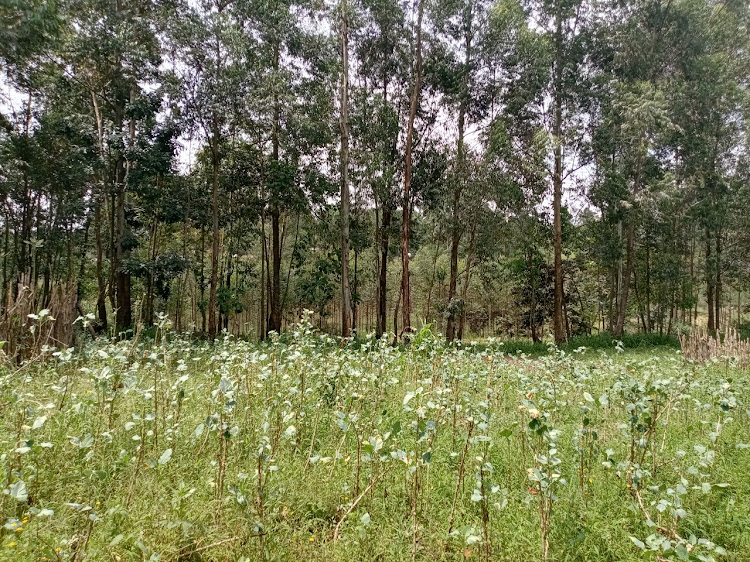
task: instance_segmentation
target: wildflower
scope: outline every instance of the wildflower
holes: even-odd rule
[[[16,542],[13,541],[9,543],[9,547],[13,547],[16,546]]]
[[[24,524],[28,523],[29,520],[28,517],[25,517],[22,521],[23,525]]]
[[[15,529],[16,532],[19,532],[23,530],[23,528],[24,527],[20,526]]]
[[[56,553],[57,553],[61,551],[61,547],[57,547],[54,549]]]
[[[309,539],[309,542],[314,542],[315,540],[315,539],[312,535]]]

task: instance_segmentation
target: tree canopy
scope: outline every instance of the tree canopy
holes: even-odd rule
[[[699,324],[715,331],[730,323],[743,327],[744,296],[750,287],[749,147],[750,10],[745,2],[696,0],[630,0],[604,4],[587,0],[342,0],[330,3],[307,0],[198,1],[0,0],[0,50],[3,84],[0,106],[0,163],[3,326],[22,313],[57,307],[94,318],[92,334],[136,331],[165,313],[179,329],[215,337],[222,331],[260,339],[284,330],[310,308],[319,327],[346,336],[372,331],[402,339],[427,323],[449,340],[491,336],[562,340],[591,331],[675,333]]]

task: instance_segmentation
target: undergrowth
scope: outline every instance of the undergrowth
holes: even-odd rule
[[[643,337],[610,345],[602,335],[535,357],[515,353],[512,345],[448,346],[425,330],[405,349],[369,338],[348,346],[303,324],[282,340],[253,344],[225,337],[215,344],[181,339],[162,324],[150,340],[92,343],[79,350],[58,352],[49,361],[18,368],[5,367],[0,377],[1,510],[0,557],[5,560],[545,560],[750,560],[750,420],[747,373],[735,369],[729,359],[698,367],[685,361],[668,341],[660,350],[627,351]]]

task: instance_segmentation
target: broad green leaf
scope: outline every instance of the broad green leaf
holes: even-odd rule
[[[172,448],[167,448],[161,455],[158,460],[158,465],[163,465],[167,463],[171,460],[172,454]]]

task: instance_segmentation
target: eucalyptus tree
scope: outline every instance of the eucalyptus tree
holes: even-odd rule
[[[318,172],[326,158],[333,138],[333,123],[330,116],[335,114],[332,92],[336,78],[336,43],[330,35],[321,31],[321,24],[329,25],[328,14],[312,2],[291,0],[261,0],[247,3],[248,27],[258,42],[254,50],[258,84],[251,101],[256,128],[262,133],[261,144],[264,151],[270,149],[270,154],[264,156],[263,176],[264,198],[267,204],[261,220],[264,224],[266,214],[270,217],[271,227],[269,277],[269,313],[264,331],[280,331],[282,323],[282,282],[281,273],[283,242],[283,222],[290,213],[304,212],[319,202],[320,190],[326,191],[331,188]]]
[[[141,104],[140,111],[143,115],[141,131],[129,151],[131,169],[128,175],[128,188],[133,197],[133,234],[142,240],[148,238],[147,248],[143,251],[132,254],[125,265],[133,276],[142,279],[141,321],[148,326],[153,325],[155,313],[155,299],[158,295],[166,301],[171,291],[171,281],[187,267],[186,258],[161,241],[167,242],[165,234],[169,227],[183,220],[188,202],[184,198],[185,179],[176,175],[174,167],[174,156],[177,149],[176,140],[178,132],[175,122],[168,117],[163,123],[158,123],[156,112],[160,104],[160,98],[156,96],[147,103]]]
[[[401,284],[402,334],[407,334],[412,331],[411,320],[411,289],[409,268],[410,250],[409,244],[411,224],[411,191],[415,127],[416,115],[419,107],[422,82],[423,63],[422,40],[422,29],[424,9],[424,0],[417,0],[417,15],[414,50],[413,83],[411,90],[405,144],[404,184],[402,208],[401,247],[401,261],[402,267]]]
[[[505,95],[505,111],[528,122],[533,121],[542,126],[548,135],[549,171],[552,187],[554,279],[554,315],[553,319],[555,342],[560,343],[566,338],[566,324],[564,316],[564,298],[562,252],[562,203],[564,183],[580,164],[579,158],[584,140],[586,99],[590,89],[585,85],[590,77],[591,66],[587,59],[587,51],[582,48],[588,36],[593,6],[584,0],[543,0],[518,3],[512,0],[504,0],[497,5],[494,13],[496,32],[506,42],[500,41],[500,46],[519,54],[523,58],[507,57],[513,68],[503,72]],[[526,79],[516,83],[512,76],[517,72],[522,72]],[[536,56],[527,50],[530,43],[538,45]],[[523,40],[523,44],[516,48],[507,38]],[[534,39],[529,38],[529,32],[536,34]]]
[[[350,227],[349,155],[349,119],[348,115],[349,105],[349,11],[347,0],[341,0],[339,7],[340,14],[339,25],[341,60],[341,82],[339,103],[340,107],[340,160],[341,188],[340,192],[341,204],[340,220],[341,224],[341,285],[342,299],[341,306],[342,318],[341,333],[344,338],[351,336],[352,320],[352,312],[351,291],[349,279]]]
[[[19,2],[8,0],[1,5],[0,54],[0,68],[5,76],[0,121],[0,164],[2,171],[3,211],[5,232],[3,266],[3,300],[11,277],[15,277],[13,285],[16,289],[21,278],[29,274],[31,265],[29,256],[37,241],[32,239],[31,231],[38,219],[34,221],[33,203],[40,200],[32,193],[34,182],[32,176],[46,169],[42,155],[43,151],[34,137],[39,124],[35,116],[45,112],[43,97],[51,81],[49,75],[58,76],[47,62],[47,50],[58,43],[62,25],[58,10],[54,4],[45,2]],[[10,246],[11,231],[14,239],[12,255]]]
[[[492,15],[496,33],[505,33],[512,29],[517,40],[507,46],[505,71],[521,84],[526,84],[524,98],[509,90],[500,93],[506,109],[492,120],[487,134],[484,158],[491,175],[491,188],[486,196],[491,209],[497,220],[505,225],[505,243],[494,251],[498,254],[494,258],[500,265],[502,271],[509,276],[521,306],[521,324],[528,329],[533,340],[540,340],[544,321],[551,316],[551,285],[545,281],[552,281],[554,271],[547,257],[549,229],[539,211],[548,183],[546,164],[547,152],[547,137],[542,125],[531,112],[513,110],[527,105],[543,94],[541,89],[527,86],[543,83],[545,70],[540,66],[526,66],[522,58],[511,54],[532,52],[539,38],[525,25],[519,5],[505,5]],[[521,63],[518,67],[513,61]]]
[[[676,175],[688,188],[691,211],[685,214],[696,223],[703,232],[704,256],[704,277],[709,330],[718,329],[721,325],[723,251],[726,240],[725,226],[734,177],[746,158],[748,93],[746,84],[748,63],[748,14],[746,9],[733,5],[715,6],[700,2],[686,2],[675,7],[672,17],[682,37],[676,63],[671,63],[681,79],[669,92],[672,118],[676,126],[670,143],[677,163]]]
[[[656,259],[664,259],[671,254],[689,255],[689,294],[679,299],[683,307],[695,303],[693,290],[696,268],[694,246],[677,245],[677,228],[685,227],[684,236],[694,238],[697,223],[704,232],[705,252],[704,264],[709,327],[713,330],[717,323],[716,293],[721,291],[720,261],[722,236],[718,225],[724,222],[725,180],[739,131],[736,118],[741,90],[737,64],[728,37],[738,38],[738,22],[731,10],[716,12],[703,2],[682,2],[675,4],[655,0],[625,4],[612,13],[617,18],[602,28],[601,84],[599,102],[601,119],[596,127],[593,146],[598,178],[595,196],[609,208],[603,217],[618,231],[612,240],[618,256],[613,265],[610,301],[617,303],[609,324],[616,335],[622,335],[628,315],[630,287],[636,280],[643,298],[637,300],[644,330],[651,331],[651,235],[664,227],[653,221],[659,210],[648,202],[654,198],[670,202],[675,214],[671,219],[674,242],[660,251]],[[644,270],[636,276],[639,234],[638,229],[642,221],[647,229],[642,242]],[[677,300],[668,307],[671,327]],[[644,215],[644,204],[650,211]]]
[[[563,307],[562,234],[561,210],[563,185],[566,175],[563,145],[573,146],[573,133],[576,129],[572,122],[583,76],[581,69],[581,54],[576,45],[580,41],[582,22],[587,13],[582,1],[576,0],[531,2],[521,3],[514,0],[503,0],[495,5],[491,13],[490,53],[500,64],[498,80],[499,100],[504,117],[506,131],[513,137],[520,133],[521,137],[541,139],[541,132],[546,132],[548,139],[547,145],[550,152],[551,167],[548,171],[552,187],[554,277],[555,281],[553,321],[555,340],[559,342],[565,340],[565,324]]]
[[[53,61],[80,107],[87,104],[91,132],[95,135],[100,165],[95,167],[92,203],[94,210],[97,245],[98,311],[100,325],[106,325],[106,309],[103,303],[105,288],[101,236],[102,210],[108,198],[109,202],[110,260],[109,293],[118,329],[128,329],[132,323],[131,275],[127,267],[128,257],[139,241],[132,235],[129,222],[131,201],[127,179],[134,166],[129,155],[142,128],[144,102],[148,106],[146,90],[153,91],[159,84],[160,47],[157,40],[157,7],[155,3],[145,0],[124,5],[94,0],[76,0],[65,5],[67,23],[62,42],[48,58]],[[159,107],[159,96],[152,100]]]
[[[357,74],[359,84],[354,88],[352,124],[353,142],[357,167],[353,172],[358,181],[370,193],[375,214],[375,234],[374,238],[376,291],[376,334],[379,338],[386,330],[388,301],[387,288],[387,275],[394,216],[397,208],[398,196],[397,182],[402,158],[398,144],[401,110],[407,97],[409,62],[409,45],[406,26],[406,17],[402,7],[396,0],[362,0],[361,23],[354,32],[354,46],[357,64],[363,70]]]
[[[458,258],[461,237],[474,215],[466,206],[463,195],[470,184],[465,137],[467,123],[480,125],[490,108],[492,78],[496,70],[487,65],[488,5],[480,0],[469,0],[465,2],[450,0],[440,0],[431,11],[431,21],[445,51],[445,60],[440,63],[444,68],[439,76],[441,89],[444,94],[444,102],[457,109],[456,176],[452,189],[450,205],[450,270],[447,311],[446,338],[451,342],[456,335],[456,315],[454,311],[461,308],[460,303],[451,303],[457,296]],[[498,61],[493,59],[493,67]]]
[[[2,24],[0,28],[0,58],[11,76],[13,71],[22,73],[34,63],[34,57],[38,60],[40,55],[54,43],[58,37],[62,27],[62,21],[59,7],[55,3],[44,0],[23,1],[19,0],[2,0]]]
[[[614,93],[612,103],[612,109],[619,123],[618,127],[619,145],[614,163],[617,169],[614,173],[622,175],[622,180],[629,188],[621,202],[627,226],[625,237],[625,264],[618,276],[617,287],[617,311],[613,332],[618,338],[622,336],[627,315],[628,301],[635,259],[636,224],[638,220],[638,211],[645,187],[658,173],[658,165],[650,156],[657,142],[656,136],[671,126],[663,95],[649,83],[636,83]]]
[[[219,198],[221,169],[227,148],[227,139],[230,131],[238,126],[243,109],[241,92],[245,92],[252,82],[247,72],[249,65],[248,59],[253,51],[251,37],[245,31],[247,17],[239,4],[224,0],[206,0],[197,4],[187,2],[177,5],[169,18],[169,35],[176,61],[175,70],[180,89],[175,101],[182,109],[182,115],[186,127],[198,130],[207,144],[211,168],[210,185],[212,246],[208,309],[208,334],[213,340],[217,332],[217,301],[220,240]]]
[[[95,142],[85,115],[70,97],[62,95],[54,83],[41,83],[34,78],[32,89],[33,95],[26,99],[22,112],[10,112],[8,126],[0,135],[0,165],[2,180],[4,230],[2,291],[5,299],[12,288],[11,302],[18,293],[19,284],[27,286],[34,306],[49,306],[53,288],[58,282],[69,283],[75,282],[86,262],[85,255],[89,224],[88,199],[91,172],[96,166]],[[78,285],[77,297],[81,297],[82,281]]]

